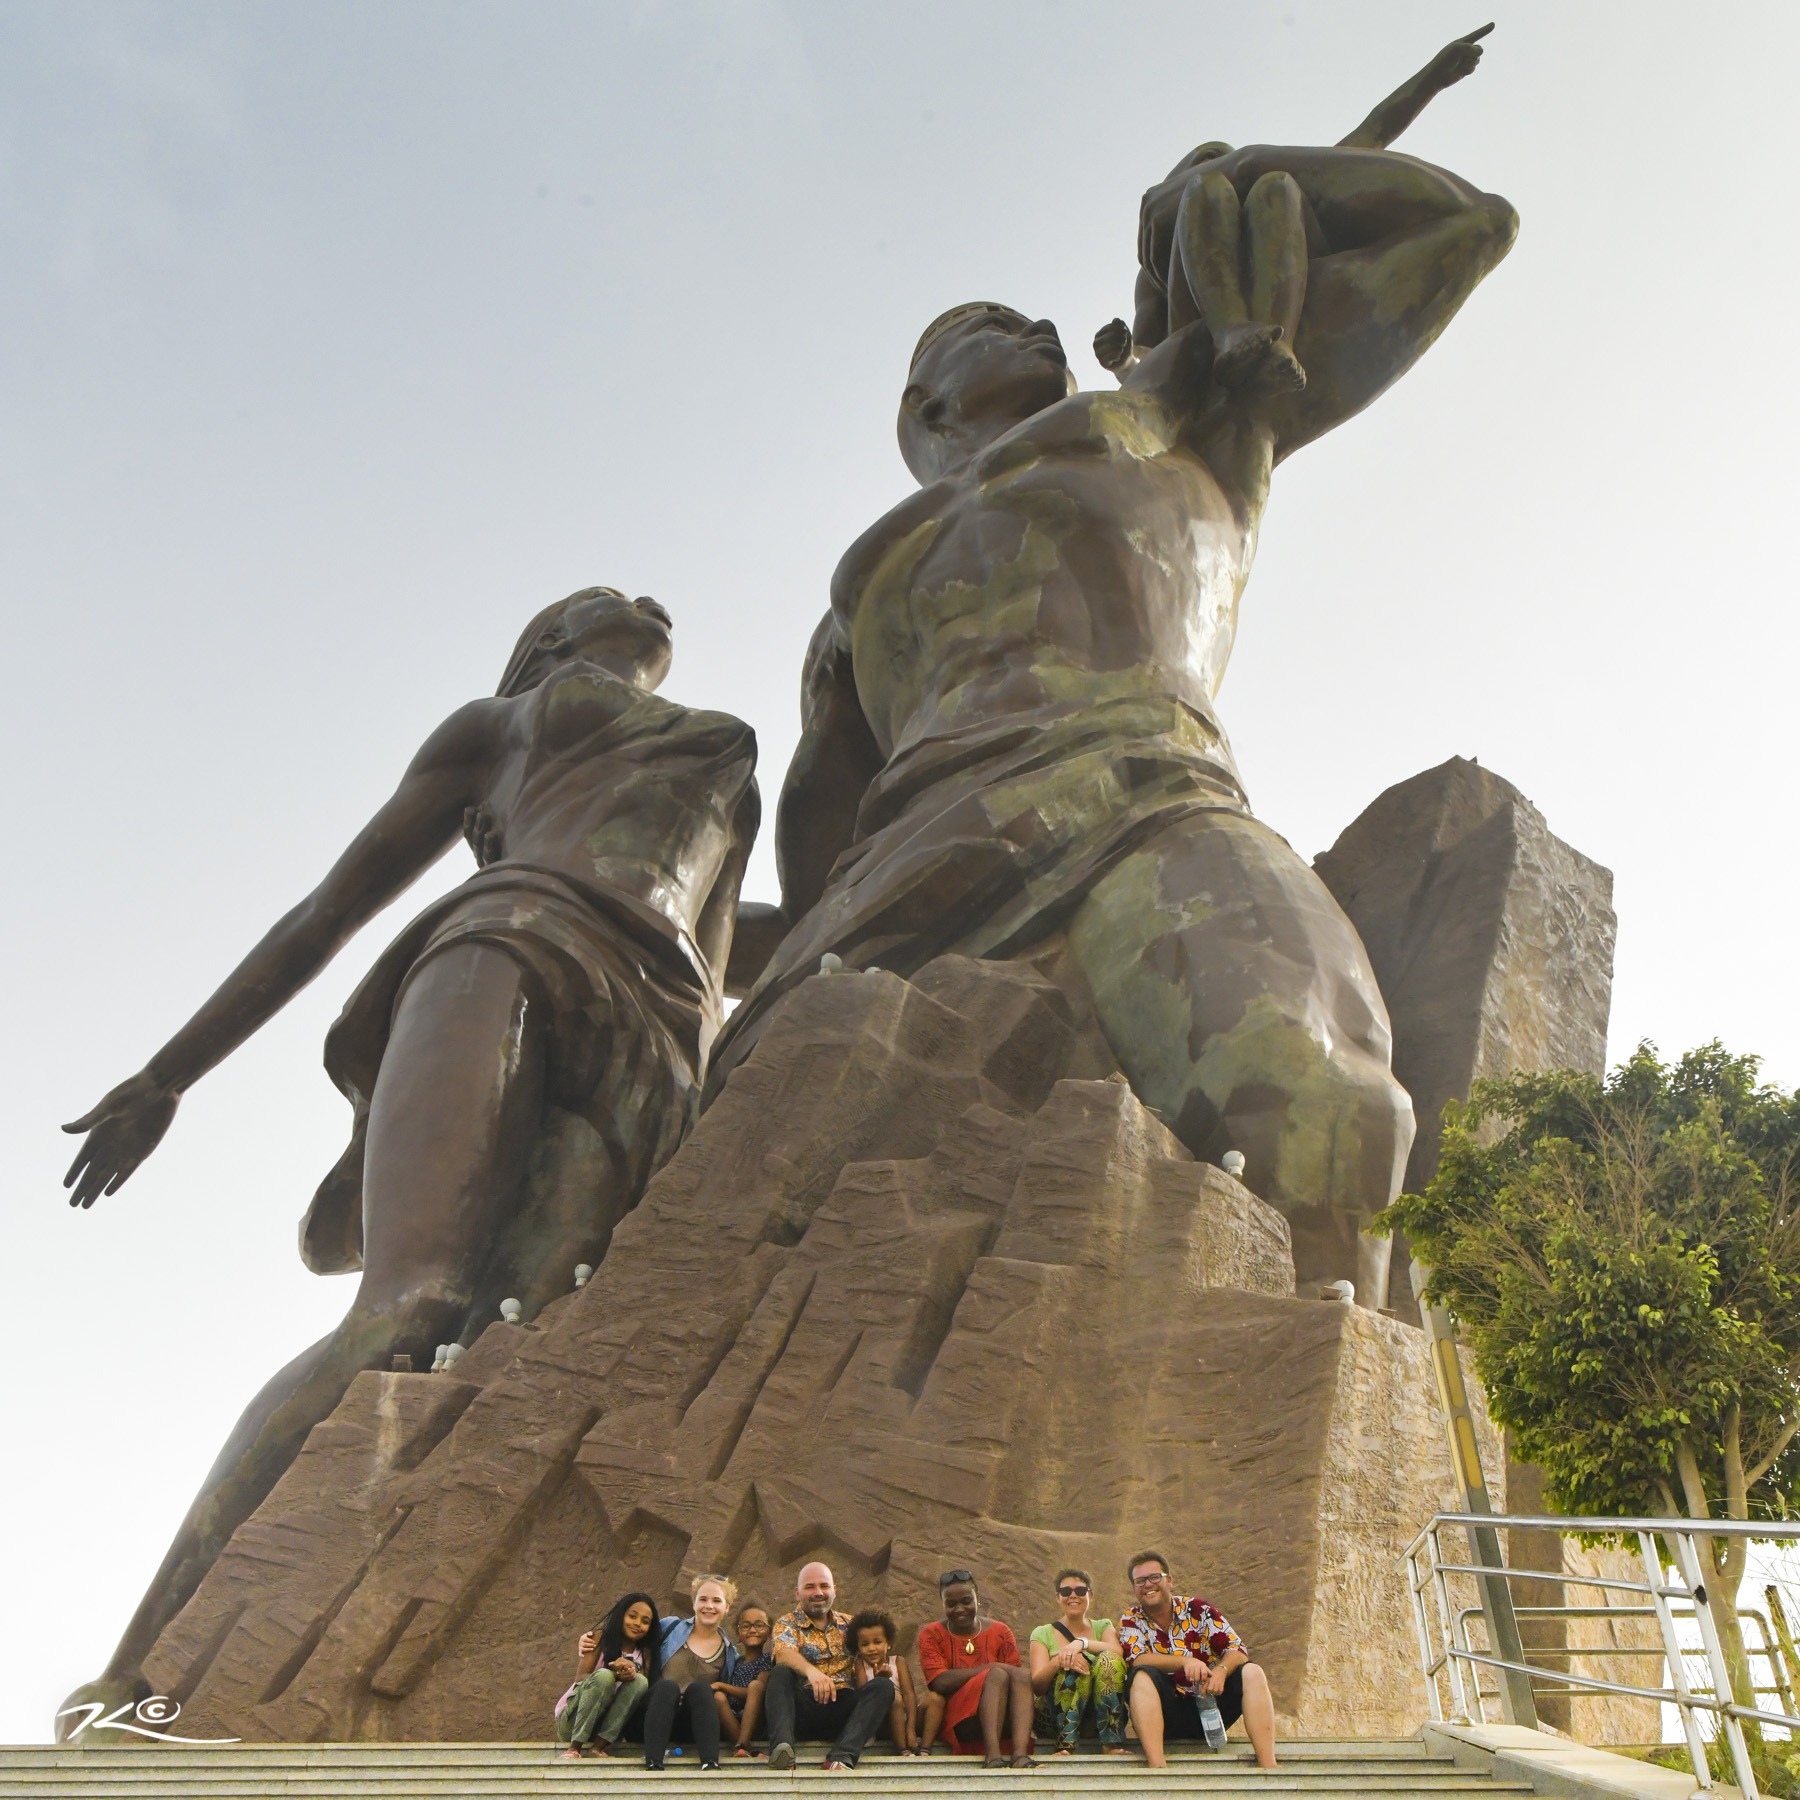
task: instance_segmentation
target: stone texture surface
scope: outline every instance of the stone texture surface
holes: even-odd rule
[[[1567,1066],[1600,1074],[1604,1068],[1616,923],[1610,873],[1554,836],[1537,808],[1510,782],[1466,759],[1456,758],[1386,790],[1317,861],[1316,868],[1363,937],[1390,1013],[1396,1073],[1413,1097],[1419,1125],[1405,1180],[1414,1191],[1429,1181],[1437,1166],[1445,1102],[1465,1098],[1475,1078]],[[1545,1722],[1594,1742],[1653,1742],[1661,1732],[1655,1705],[1618,1697],[1545,1695],[1539,1701]],[[1551,1533],[1513,1532],[1507,1554],[1514,1567],[1640,1579],[1636,1558],[1626,1553],[1582,1550]],[[1637,1621],[1527,1619],[1520,1626],[1528,1647],[1555,1652],[1654,1644],[1655,1630]],[[1515,1599],[1521,1606],[1605,1605],[1607,1591],[1546,1581],[1518,1584]],[[1541,1472],[1508,1461],[1505,1485],[1513,1511],[1544,1512]],[[1578,1656],[1577,1670],[1631,1684],[1655,1672],[1646,1658]],[[1404,1317],[1417,1320],[1404,1241],[1399,1241],[1390,1281],[1390,1304]]]
[[[760,1046],[619,1229],[595,1279],[519,1328],[495,1324],[449,1377],[364,1375],[160,1642],[147,1670],[194,1733],[294,1739],[542,1737],[580,1632],[629,1584],[677,1602],[700,1571],[723,1568],[767,1601],[782,1602],[803,1559],[827,1557],[847,1603],[880,1600],[912,1628],[934,1613],[938,1569],[974,1566],[990,1607],[1021,1631],[1047,1617],[1050,1575],[1069,1560],[1094,1568],[1106,1612],[1124,1605],[1123,1559],[1147,1541],[1168,1549],[1181,1575],[1228,1610],[1268,1669],[1287,1729],[1315,1733],[1408,1731],[1424,1711],[1398,1553],[1424,1517],[1450,1499],[1450,1474],[1421,1332],[1364,1310],[1295,1297],[1285,1221],[1271,1207],[1188,1153],[1135,1098],[1063,991],[1028,966],[942,958],[909,982],[887,973],[817,977],[787,998]]]
[[[1409,1192],[1424,1186],[1436,1169],[1445,1102],[1466,1097],[1475,1078],[1559,1067],[1600,1071],[1604,1065],[1616,929],[1610,873],[1554,836],[1537,808],[1512,784],[1470,760],[1454,759],[1385,790],[1316,861],[1315,868],[1363,938],[1389,1011],[1394,1040],[1394,1071],[1413,1099],[1419,1127],[1404,1179]],[[1416,1319],[1402,1257],[1390,1283],[1391,1305]]]

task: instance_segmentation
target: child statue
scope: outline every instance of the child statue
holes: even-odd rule
[[[1295,154],[1292,167],[1269,167],[1268,152],[1259,159],[1261,171],[1241,195],[1228,162],[1233,147],[1214,140],[1190,152],[1144,199],[1140,210],[1139,263],[1133,326],[1116,319],[1095,335],[1094,351],[1101,364],[1122,377],[1140,356],[1195,319],[1203,322],[1214,343],[1214,377],[1222,387],[1292,392],[1304,388],[1306,376],[1295,350],[1311,255],[1328,253],[1334,244],[1333,222],[1351,223],[1366,182],[1358,156],[1311,150]],[[1494,29],[1490,23],[1448,45],[1336,146],[1346,152],[1385,150],[1439,92],[1473,72],[1483,54],[1478,41]]]

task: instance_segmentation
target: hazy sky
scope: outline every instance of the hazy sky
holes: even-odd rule
[[[270,1372],[335,1321],[350,1287],[300,1269],[294,1226],[350,1122],[319,1066],[323,1030],[385,937],[462,867],[448,863],[186,1101],[165,1145],[119,1196],[72,1216],[57,1186],[74,1144],[55,1129],[143,1063],[267,926],[310,887],[442,715],[493,686],[518,628],[543,603],[593,581],[657,595],[678,621],[672,696],[749,718],[772,798],[795,737],[797,666],[841,549],[908,489],[891,422],[916,332],[949,303],[988,296],[1058,320],[1084,386],[1104,382],[1086,343],[1130,299],[1138,193],[1199,140],[1332,142],[1478,13],[1431,4],[949,3],[107,4],[5,0],[0,6],[0,556],[16,874],[5,886],[4,1255],[19,1329],[5,1382],[0,1740],[44,1736],[57,1699],[100,1666],[234,1415]],[[1461,752],[1517,781],[1562,836],[1615,870],[1620,927],[1612,1054],[1647,1035],[1671,1052],[1717,1035],[1800,1084],[1800,994],[1788,945],[1794,880],[1793,345],[1783,325],[1800,270],[1790,225],[1795,8],[1504,5],[1481,71],[1438,101],[1402,145],[1516,202],[1520,242],[1417,370],[1375,407],[1280,470],[1222,704],[1256,809],[1311,856],[1388,784]],[[773,897],[766,845],[747,891]]]

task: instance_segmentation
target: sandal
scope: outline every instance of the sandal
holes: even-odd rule
[[[1035,1758],[1028,1754],[1020,1754],[1012,1757],[1009,1766],[1013,1769],[1031,1769],[1038,1766]]]

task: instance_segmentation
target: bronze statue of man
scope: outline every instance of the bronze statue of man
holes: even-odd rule
[[[997,304],[964,304],[937,318],[919,341],[899,407],[899,444],[920,485],[845,553],[805,663],[802,737],[781,798],[777,834],[785,939],[715,1047],[709,1090],[750,1052],[774,1002],[834,954],[847,967],[912,972],[940,953],[1043,960],[1084,991],[1132,1087],[1201,1158],[1241,1149],[1248,1183],[1287,1214],[1302,1282],[1350,1278],[1365,1305],[1383,1304],[1388,1247],[1362,1229],[1395,1192],[1414,1130],[1410,1101],[1391,1074],[1387,1015],[1356,932],[1307,865],[1249,810],[1215,705],[1275,463],[1368,404],[1419,357],[1514,240],[1514,209],[1440,169],[1380,149],[1243,148],[1205,162],[1241,199],[1266,175],[1281,174],[1313,247],[1296,339],[1306,384],[1218,382],[1206,322],[1192,318],[1143,355],[1115,393],[1075,393],[1055,327]],[[1141,243],[1170,245],[1186,187],[1178,180],[1147,195]],[[1350,690],[1339,723],[1349,729],[1370,696]]]
[[[352,1147],[317,1194],[302,1230],[303,1254],[315,1269],[362,1268],[357,1296],[339,1328],[281,1370],[249,1406],[207,1478],[101,1680],[74,1699],[124,1699],[136,1690],[144,1655],[357,1372],[407,1354],[423,1370],[439,1344],[471,1339],[492,1320],[500,1297],[519,1297],[527,1315],[569,1287],[578,1262],[598,1263],[613,1228],[690,1123],[706,1050],[717,1028],[742,873],[758,826],[754,733],[736,717],[680,707],[654,694],[671,662],[671,619],[656,602],[602,587],[583,590],[539,613],[519,640],[496,695],[461,708],[431,735],[388,800],[313,892],[273,927],[194,1017],[136,1074],[66,1129],[89,1133],[67,1178],[79,1207],[117,1189],[163,1137],[183,1092],[292,998],[357,930],[466,834],[481,867],[412,923],[360,984],[327,1039],[327,1067],[356,1108]]]

